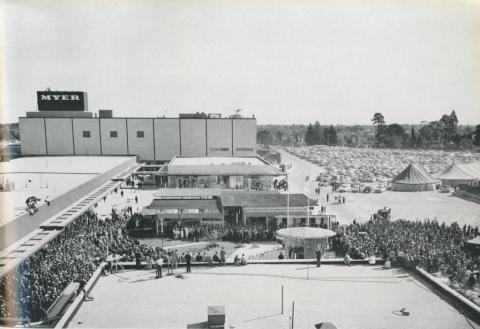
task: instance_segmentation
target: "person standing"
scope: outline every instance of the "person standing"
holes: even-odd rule
[[[156,279],[161,278],[162,278],[162,273],[163,259],[161,254],[160,256],[156,262]]]
[[[190,252],[187,252],[185,256],[186,266],[186,271],[187,273],[191,272],[191,257]]]
[[[321,258],[322,254],[321,251],[320,246],[317,246],[316,255],[316,266],[319,267],[321,266]]]
[[[85,280],[82,278],[80,278],[74,281],[79,283],[79,285],[76,292],[77,296],[82,292],[83,292],[84,296],[84,301],[92,301],[94,298],[88,295],[88,293],[85,288],[86,284]]]
[[[329,194],[327,194],[326,197],[326,201],[328,204],[329,200]]]
[[[164,256],[165,257],[164,261],[167,268],[167,275],[170,275],[171,273],[171,254],[166,253]]]
[[[172,253],[171,257],[172,271],[176,269],[177,269],[178,259],[178,257],[177,250],[173,250]]]
[[[223,246],[220,252],[220,256],[221,262],[220,261],[221,266],[224,266],[226,262],[226,252]]]
[[[122,199],[124,195],[124,194],[123,190],[122,189],[121,194],[120,192]]]

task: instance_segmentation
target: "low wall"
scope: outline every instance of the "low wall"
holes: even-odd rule
[[[292,265],[290,264],[304,265],[311,264],[315,266],[316,264],[316,259],[285,259],[283,260],[248,260],[246,264],[256,265],[254,264],[271,265]],[[322,259],[320,264],[327,265],[340,265],[344,266],[344,262],[343,258],[336,258],[332,259]],[[136,268],[136,262],[120,262],[118,263],[126,269],[132,269]],[[351,260],[351,265],[369,265],[369,260]],[[209,264],[206,262],[196,262],[194,261],[190,263],[192,267],[199,267],[206,266]],[[376,259],[376,265],[380,265],[384,264],[384,260],[380,259]],[[183,262],[179,262],[177,267],[185,267],[187,263]],[[225,265],[228,266],[233,266],[236,265],[232,262],[226,262]],[[146,262],[141,262],[141,267],[144,268],[147,266]],[[219,263],[214,262],[214,266],[219,266]],[[156,264],[152,264],[153,268]],[[166,267],[164,264],[164,268]]]
[[[132,158],[115,167],[80,185],[52,200],[50,206],[44,204],[38,207],[39,211],[35,214],[31,216],[27,213],[11,221],[0,227],[0,251],[2,251],[27,235],[36,229],[45,221],[71,205],[85,195],[108,181],[113,177],[136,163],[136,157]]]
[[[458,190],[454,192],[453,191],[452,195],[463,199],[469,201],[474,202],[480,204],[480,195],[467,192],[467,191],[462,190]]]
[[[454,290],[444,283],[438,280],[433,276],[421,268],[417,268],[415,271],[419,276],[429,283],[441,293],[448,297],[452,302],[468,312],[477,323],[480,322],[480,307],[468,299],[464,296]]]
[[[80,293],[74,300],[60,319],[55,325],[54,329],[66,328],[71,320],[74,316],[82,304],[84,300],[84,295]],[[85,289],[89,295],[90,292],[100,277],[105,263],[102,263],[97,269],[92,276],[85,286]]]

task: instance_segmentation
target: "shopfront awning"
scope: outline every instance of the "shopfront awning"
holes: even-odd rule
[[[287,217],[287,207],[244,207],[243,210],[246,217],[269,217],[280,216]],[[306,208],[295,209],[290,208],[289,213],[290,217],[308,217]],[[316,217],[311,215],[310,215],[311,218]]]
[[[218,206],[217,199],[195,199],[191,200],[185,199],[154,199],[150,205],[143,208],[141,213],[144,215],[155,215],[161,218],[186,219],[190,218],[192,219],[209,218],[222,219],[223,215]]]

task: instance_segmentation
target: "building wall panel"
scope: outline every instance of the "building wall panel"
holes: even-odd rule
[[[138,155],[139,160],[144,161],[149,161],[154,160],[153,121],[153,119],[130,119],[129,117],[127,124],[128,141],[129,149],[130,154]]]
[[[76,155],[100,155],[100,134],[99,119],[91,118],[93,119],[73,119],[73,130],[75,146],[74,150]],[[84,137],[84,132],[89,132],[90,137]]]
[[[206,156],[206,119],[180,119],[181,133],[181,156]]]
[[[101,149],[103,155],[127,155],[127,140],[126,123],[126,119],[122,118],[115,118],[111,119],[100,119],[101,141]],[[111,134],[112,132],[116,132],[116,137],[112,137]]]
[[[21,142],[21,151],[23,155],[47,155],[45,133],[44,118],[19,118],[19,130]]]
[[[255,156],[256,139],[256,119],[233,119],[233,156]]]
[[[179,119],[155,119],[154,122],[155,126],[154,130],[155,136],[155,154],[156,160],[162,160],[167,161],[171,159],[176,156],[180,156],[180,134]]]
[[[73,155],[74,153],[73,133],[72,124],[72,119],[66,118],[46,118],[45,121],[47,136],[47,147],[48,155]]]
[[[229,119],[207,119],[207,156],[232,156],[232,121]]]

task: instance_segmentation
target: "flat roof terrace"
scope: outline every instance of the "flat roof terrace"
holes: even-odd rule
[[[224,165],[234,165],[232,164],[241,165],[267,165],[267,162],[263,161],[258,157],[175,157],[170,161],[169,165],[195,165],[204,166],[217,165],[215,166]]]
[[[294,328],[314,328],[314,324],[327,321],[331,322],[339,328],[390,328],[421,328],[470,329],[479,327],[415,277],[400,269],[384,269],[380,266],[359,265],[348,267],[341,265],[323,265],[319,268],[302,265],[249,265],[241,267],[232,266],[208,268],[192,268],[192,274],[183,274],[182,278],[170,276],[155,280],[155,270],[130,270],[100,278],[91,292],[95,299],[82,305],[69,324],[69,328],[110,328],[114,327],[133,328],[199,328],[207,319],[207,307],[221,305],[226,307],[225,328],[289,328],[289,319],[292,309],[292,302],[295,302]],[[284,313],[281,315],[281,289],[284,285]],[[410,316],[401,316],[398,311],[403,308],[410,312]],[[305,279],[308,271],[310,280]]]
[[[5,224],[26,213],[25,208],[25,202],[26,198],[32,195],[42,199],[40,206],[47,195],[51,200],[113,168],[131,159],[130,157],[87,156],[83,157],[79,156],[60,156],[56,157],[31,157],[19,158],[6,162],[0,163],[0,178],[4,183],[9,182],[14,182],[14,190],[10,191],[2,191],[0,194],[0,209],[2,209],[2,215],[0,219],[0,226]]]
[[[174,157],[170,163],[162,168],[160,174],[171,176],[280,176],[285,174],[269,163],[258,157]]]

